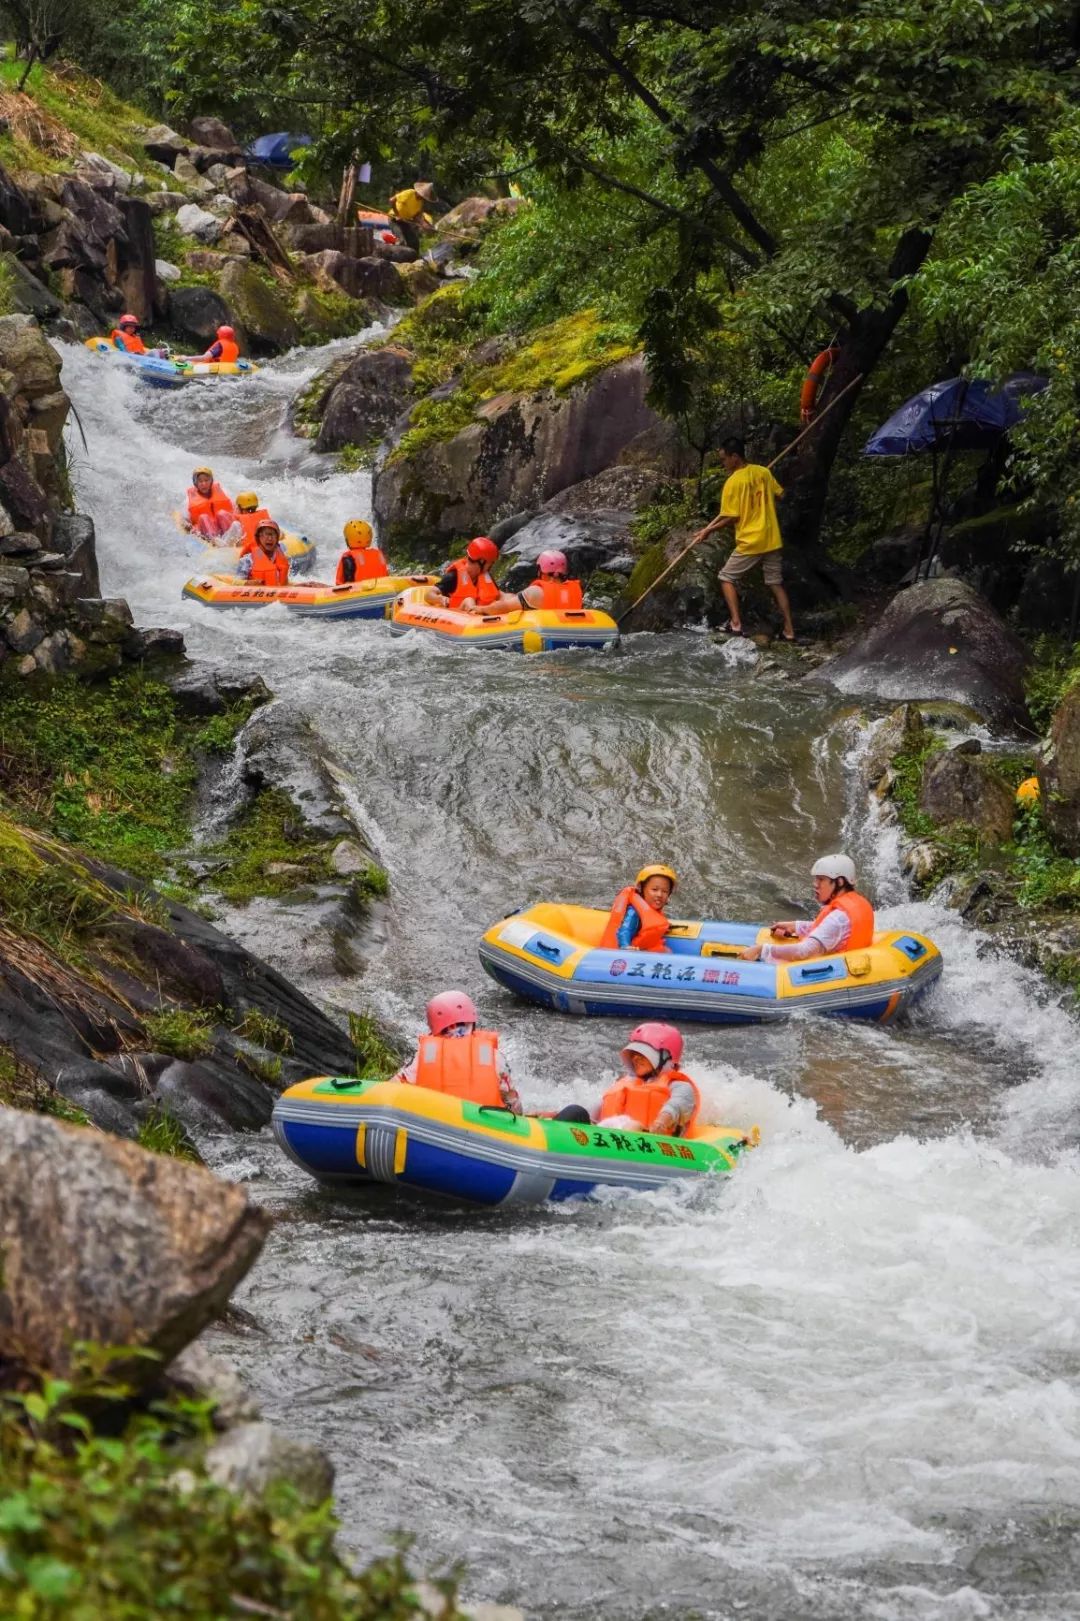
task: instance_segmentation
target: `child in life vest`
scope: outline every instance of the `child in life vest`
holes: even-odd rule
[[[290,560],[280,546],[280,528],[273,519],[261,519],[255,530],[255,547],[241,556],[237,566],[237,577],[252,584],[273,587],[284,586],[289,582]]]
[[[357,583],[369,579],[384,578],[389,575],[389,566],[383,552],[374,545],[372,528],[365,520],[353,519],[345,523],[343,532],[347,549],[339,558],[335,580],[336,585]]]
[[[564,552],[548,549],[540,553],[537,559],[538,578],[520,592],[502,594],[482,612],[499,614],[528,609],[580,610],[584,606],[581,582],[567,579],[569,564]]]
[[[187,492],[186,528],[212,541],[219,539],[232,529],[236,521],[236,514],[231,500],[215,478],[211,468],[203,466],[195,469],[192,475],[192,483]]]
[[[450,990],[433,998],[426,1007],[429,1034],[420,1038],[417,1051],[410,1063],[393,1077],[395,1081],[422,1086],[486,1106],[506,1108],[515,1114],[522,1114],[521,1098],[514,1087],[507,1062],[498,1049],[497,1033],[477,1029],[478,1017],[475,1005],[466,994]]]
[[[255,549],[256,542],[255,537],[258,526],[272,518],[267,508],[260,505],[257,493],[252,491],[239,492],[236,498],[236,522],[241,533],[240,540],[240,553],[242,557]]]
[[[499,548],[487,537],[480,536],[470,541],[463,557],[450,562],[439,581],[425,593],[426,604],[467,612],[479,611],[489,612],[500,595],[498,586],[490,572],[491,565],[499,558]]]
[[[811,869],[816,900],[820,909],[813,920],[784,920],[771,925],[771,935],[778,940],[792,940],[792,944],[766,944],[746,947],[739,954],[743,960],[771,963],[801,960],[812,957],[868,948],[873,943],[875,916],[871,903],[856,890],[856,869],[850,857],[837,853],[818,859]]]
[[[651,1020],[636,1027],[620,1055],[627,1071],[606,1092],[591,1116],[579,1105],[569,1105],[554,1117],[563,1121],[596,1124],[613,1130],[640,1131],[669,1136],[687,1135],[696,1122],[702,1105],[697,1084],[680,1068],[684,1039],[674,1026]]]
[[[666,952],[665,937],[671,926],[664,912],[677,884],[676,873],[669,867],[657,864],[645,867],[638,874],[633,885],[623,889],[616,898],[600,943],[600,949],[621,950],[633,949],[654,952]]]

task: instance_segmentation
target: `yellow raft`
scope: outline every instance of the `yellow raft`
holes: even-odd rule
[[[614,620],[605,613],[590,609],[568,610],[520,609],[504,615],[475,615],[428,604],[424,601],[426,587],[416,587],[402,592],[393,606],[390,616],[392,629],[398,634],[413,630],[430,632],[441,638],[470,645],[532,653],[575,647],[598,648],[617,643],[620,634]]]
[[[383,619],[404,584],[402,577],[383,577],[341,586],[315,582],[268,586],[255,584],[231,574],[211,573],[186,581],[182,594],[211,608],[261,608],[277,603],[302,616],[331,619],[344,618]]]

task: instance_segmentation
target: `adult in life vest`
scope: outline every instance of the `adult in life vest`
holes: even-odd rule
[[[634,949],[652,952],[666,952],[665,937],[670,928],[670,922],[664,914],[677,883],[676,873],[669,867],[659,863],[642,868],[633,885],[623,889],[616,898],[599,944],[601,949],[624,950]]]
[[[497,1033],[479,1029],[476,1006],[464,992],[448,991],[435,996],[426,1006],[428,1033],[420,1037],[414,1059],[392,1079],[452,1095],[483,1106],[507,1109],[521,1115],[522,1103],[511,1079],[510,1070],[498,1047]]]
[[[240,547],[241,557],[253,551],[256,545],[256,531],[260,523],[271,518],[268,509],[260,505],[257,493],[252,491],[239,492],[236,498],[236,522],[241,532]]]
[[[109,335],[110,342],[118,349],[131,354],[146,355],[148,351],[144,342],[139,333],[139,322],[135,314],[125,313],[120,316],[117,325]]]
[[[579,610],[584,606],[581,582],[567,579],[569,567],[565,554],[557,550],[544,550],[537,558],[537,578],[521,591],[516,593],[502,593],[494,603],[485,608],[483,612],[500,614],[529,609]]]
[[[373,544],[373,530],[365,520],[353,519],[345,523],[343,533],[347,548],[338,561],[335,581],[337,585],[350,584],[371,579],[384,578],[389,575],[389,566],[383,552]]]
[[[187,528],[209,540],[216,541],[235,526],[236,514],[231,499],[216,481],[212,469],[206,465],[193,469],[192,483],[187,492]]]
[[[499,549],[489,537],[477,537],[469,542],[463,557],[449,563],[438,583],[427,590],[424,601],[430,605],[445,607],[466,612],[479,611],[487,613],[501,595],[497,584],[491,575],[490,568],[499,556]]]
[[[230,363],[235,363],[240,357],[240,349],[236,338],[235,329],[230,325],[220,325],[217,329],[215,339],[203,354],[187,358],[192,361]]]
[[[744,948],[739,954],[744,960],[770,962],[796,961],[818,956],[865,949],[872,945],[875,931],[875,915],[871,902],[856,889],[856,869],[850,857],[841,852],[820,858],[811,869],[816,902],[819,909],[813,921],[786,920],[773,923],[771,931],[774,940],[791,943],[756,945]]]
[[[280,546],[281,530],[273,519],[263,518],[255,529],[255,548],[241,557],[237,567],[237,577],[250,583],[265,586],[283,586],[288,583],[290,566],[288,557]]]
[[[701,1099],[697,1084],[681,1069],[684,1041],[677,1028],[662,1022],[649,1021],[634,1028],[621,1056],[626,1071],[605,1093],[591,1116],[579,1105],[566,1106],[555,1118],[562,1120],[596,1124],[613,1130],[642,1131],[671,1137],[689,1134],[700,1115]]]

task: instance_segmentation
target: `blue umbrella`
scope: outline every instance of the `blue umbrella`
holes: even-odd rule
[[[989,449],[1021,419],[1023,398],[1047,387],[1047,380],[1030,373],[1016,373],[998,387],[985,380],[954,378],[933,384],[904,403],[865,443],[864,456],[899,456],[946,449],[950,451]]]

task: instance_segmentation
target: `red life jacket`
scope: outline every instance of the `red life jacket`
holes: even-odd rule
[[[583,592],[581,582],[552,579],[537,579],[530,585],[529,590],[539,589],[542,594],[542,601],[540,605],[543,609],[566,610],[580,610],[583,606]]]
[[[475,582],[468,575],[465,558],[452,561],[448,566],[448,572],[452,570],[456,574],[457,584],[449,600],[448,606],[452,609],[457,609],[466,600],[472,598],[481,606],[495,601],[500,594],[498,586],[487,570],[483,571]]]
[[[618,949],[618,931],[630,906],[637,912],[641,925],[633,943],[633,949],[654,952],[665,952],[664,938],[671,926],[665,915],[647,903],[634,886],[628,886],[616,898],[600,942],[600,949]]]
[[[216,339],[216,346],[220,348],[220,354],[215,357],[220,363],[233,363],[237,361],[240,355],[239,345],[233,340]]]
[[[620,1116],[630,1116],[643,1131],[653,1131],[655,1122],[670,1098],[670,1087],[673,1082],[686,1082],[693,1088],[695,1099],[694,1109],[689,1120],[673,1135],[686,1135],[697,1121],[701,1106],[700,1092],[695,1082],[681,1069],[664,1069],[660,1076],[645,1080],[632,1075],[624,1076],[605,1092],[601,1101],[598,1123],[603,1124],[604,1120]]]
[[[202,518],[223,515],[235,516],[232,501],[215,480],[208,496],[203,496],[194,484],[189,487],[187,493],[187,506],[189,521],[196,527]]]
[[[141,337],[136,334],[127,333],[118,327],[110,333],[110,341],[118,348],[126,352],[137,354],[147,354],[146,346]]]
[[[239,555],[243,556],[255,550],[256,546],[255,531],[259,524],[269,519],[270,515],[266,507],[261,507],[253,512],[236,512],[236,520],[242,531],[242,538]]]
[[[420,1040],[416,1063],[415,1084],[483,1106],[505,1107],[496,1060],[498,1037],[494,1031],[474,1030],[470,1035],[462,1037],[425,1035]]]
[[[266,586],[283,586],[288,582],[290,565],[288,558],[279,545],[271,555],[266,554],[261,547],[257,547],[249,554],[251,561],[251,570],[248,583]]]
[[[814,920],[810,933],[833,911],[840,910],[849,918],[851,925],[850,937],[842,949],[847,950],[865,949],[872,946],[875,928],[875,914],[871,904],[863,895],[850,890],[838,896],[823,908]]]
[[[335,583],[339,585],[358,582],[370,579],[383,578],[389,576],[389,569],[386,558],[379,548],[369,545],[364,547],[349,547],[342,555],[338,562]],[[352,565],[351,569],[347,566],[351,560]]]

